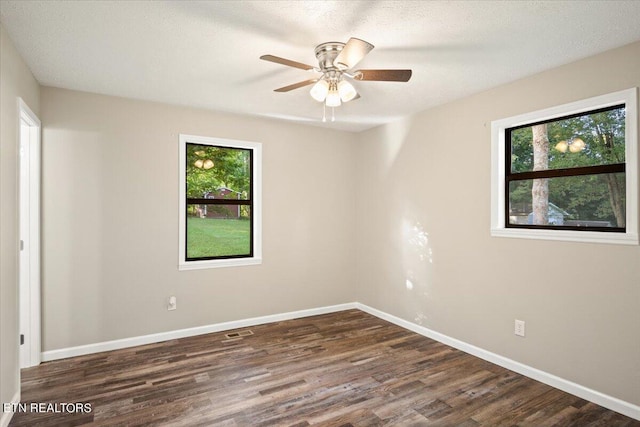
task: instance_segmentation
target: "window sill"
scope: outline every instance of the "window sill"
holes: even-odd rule
[[[543,230],[525,229],[503,228],[491,228],[491,237],[500,237],[530,239],[574,242],[591,243],[618,244],[623,245],[639,245],[638,235],[631,233],[616,233],[588,231],[558,230]]]
[[[254,258],[240,258],[224,259],[210,260],[198,261],[180,262],[178,266],[179,271],[183,271],[204,269],[228,267],[235,267],[251,265],[257,265],[262,264],[262,258],[252,257]]]

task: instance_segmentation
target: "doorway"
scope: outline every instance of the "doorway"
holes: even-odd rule
[[[41,334],[40,321],[41,317],[40,300],[41,291],[40,286],[40,181],[41,171],[40,159],[41,151],[41,124],[38,118],[22,99],[18,97],[19,121],[19,243],[19,320],[20,348],[20,368],[39,365],[41,356]]]

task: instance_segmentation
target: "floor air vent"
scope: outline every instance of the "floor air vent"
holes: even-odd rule
[[[253,335],[253,332],[250,330],[241,330],[243,331],[239,331],[225,334],[225,336],[229,339],[243,337]]]

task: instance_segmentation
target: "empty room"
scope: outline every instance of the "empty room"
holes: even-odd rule
[[[640,1],[36,1],[0,0],[0,426],[544,426],[640,426],[640,279],[638,146],[640,67]]]

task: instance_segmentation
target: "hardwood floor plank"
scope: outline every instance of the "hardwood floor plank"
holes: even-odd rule
[[[58,426],[62,425],[119,426],[285,426],[470,426],[640,426],[639,422],[414,333],[357,310],[341,312],[192,337],[109,352],[49,362],[22,371],[22,402],[89,402],[94,410],[87,414],[15,413],[10,426]],[[226,337],[230,332],[244,332],[236,337]]]

